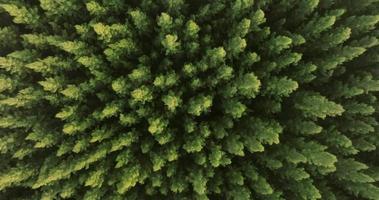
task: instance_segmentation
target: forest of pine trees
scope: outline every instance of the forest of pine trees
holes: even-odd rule
[[[0,200],[7,200],[157,200],[161,199],[202,200],[379,200],[379,0],[0,0]]]

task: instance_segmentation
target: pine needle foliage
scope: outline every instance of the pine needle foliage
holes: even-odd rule
[[[379,199],[379,94],[379,26],[379,0],[372,0],[0,0],[0,199],[81,199],[90,200],[147,199],[308,200]]]

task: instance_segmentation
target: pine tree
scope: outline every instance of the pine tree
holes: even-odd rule
[[[0,199],[86,199],[90,200],[147,199],[184,199],[271,200],[362,199],[379,200],[379,133],[378,110],[379,72],[377,68],[379,61],[379,0],[220,0],[204,1],[172,0],[166,1],[80,0],[0,0]]]

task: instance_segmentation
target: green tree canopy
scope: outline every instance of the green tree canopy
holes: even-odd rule
[[[34,199],[139,200],[148,199],[305,200],[379,199],[379,69],[379,0],[37,0],[0,0],[0,200]]]

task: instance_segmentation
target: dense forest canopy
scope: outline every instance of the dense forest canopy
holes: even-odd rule
[[[21,199],[134,200],[154,199],[299,200],[322,199],[326,200],[379,199],[379,102],[378,98],[379,84],[379,0],[0,0],[0,199],[13,200]]]

